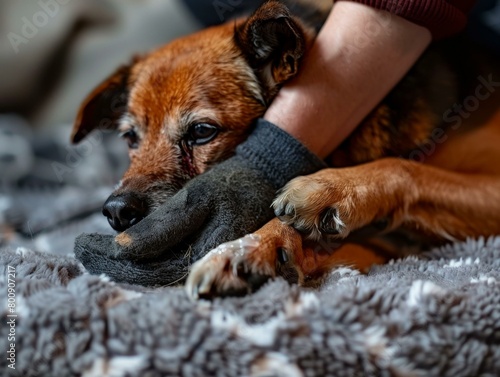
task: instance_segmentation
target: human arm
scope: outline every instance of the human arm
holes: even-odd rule
[[[292,82],[283,87],[267,112],[264,118],[278,126],[299,140],[320,157],[325,158],[344,140],[397,83],[412,66],[431,41],[431,33],[425,28],[412,23],[402,18],[358,3],[343,1],[335,4],[328,19],[307,56],[299,74]]]

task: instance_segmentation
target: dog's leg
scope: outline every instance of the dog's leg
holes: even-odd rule
[[[374,264],[386,263],[389,258],[385,255],[378,254],[375,249],[356,244],[332,242],[325,240],[318,242],[304,242],[302,235],[293,228],[285,224],[276,218],[253,234],[221,246],[207,254],[204,258],[194,264],[189,275],[186,286],[188,294],[194,298],[209,298],[222,296],[248,294],[259,288],[265,281],[276,276],[281,276],[292,282],[309,285],[314,284],[321,279],[336,266],[347,266],[354,270],[364,272]]]
[[[302,284],[321,277],[336,266],[350,266],[362,271],[374,264],[382,263],[398,254],[379,254],[376,249],[349,242],[351,232],[375,223],[375,228],[384,227],[388,230],[404,225],[427,233],[441,240],[460,240],[470,237],[485,235],[500,234],[500,177],[457,173],[400,159],[388,158],[351,168],[337,169],[326,169],[312,175],[294,179],[284,188],[274,203],[276,212],[284,222],[275,219],[255,233],[252,242],[238,240],[223,248],[210,253],[194,265],[188,281],[188,292],[195,297],[207,297],[251,293],[270,277],[285,275],[291,267],[297,274],[297,281]],[[317,242],[303,241],[304,234]],[[342,240],[342,245],[336,244],[332,239]]]
[[[468,237],[486,236],[500,233],[500,177],[488,175],[480,175],[457,173],[397,158],[387,158],[350,168],[336,169],[326,169],[309,176],[296,178],[288,183],[274,202],[275,212],[280,219],[313,239],[318,239],[327,234],[341,239],[346,237],[353,231],[374,223],[384,224],[388,230],[404,225],[424,232],[443,240],[462,240]]]

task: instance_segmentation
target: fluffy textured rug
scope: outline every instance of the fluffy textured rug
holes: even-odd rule
[[[93,376],[97,377],[112,376],[204,376],[449,376],[500,376],[500,238],[491,238],[448,247],[374,268],[365,276],[344,267],[334,271],[322,287],[313,291],[291,286],[281,280],[270,282],[253,296],[223,300],[190,302],[181,286],[151,290],[114,284],[104,277],[91,276],[72,258],[31,251],[27,249],[5,250],[0,252],[2,319],[16,325],[1,326],[0,347],[4,353],[0,364],[5,376]],[[15,291],[15,299],[8,300],[9,287]],[[15,285],[8,277],[15,273]]]
[[[322,287],[313,291],[290,286],[282,279],[269,283],[252,297],[191,303],[181,286],[152,290],[115,284],[102,277],[88,275],[72,255],[74,238],[82,232],[111,232],[99,209],[127,162],[113,135],[93,139],[93,143],[72,148],[67,147],[69,127],[57,127],[52,134],[35,135],[17,117],[0,117],[0,299],[3,324],[0,328],[0,376],[94,377],[217,376],[293,377],[298,376],[500,376],[500,238],[466,243],[374,268],[366,276],[342,267],[333,273]]]

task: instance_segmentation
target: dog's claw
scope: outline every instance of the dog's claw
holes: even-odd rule
[[[274,209],[275,216],[279,218],[284,216],[285,214],[285,207],[283,206],[279,206]]]
[[[188,287],[187,286],[188,294],[188,295],[194,299],[205,298],[210,292],[210,287],[209,280],[206,276],[203,276],[201,280],[198,282],[193,284]]]
[[[275,210],[274,210],[276,217],[278,217],[281,221],[285,223],[292,223],[296,215],[296,211],[294,205],[290,204],[292,203],[288,203],[286,204],[280,204],[275,206]]]
[[[337,209],[331,207],[326,209],[321,213],[320,218],[320,223],[319,228],[322,233],[333,235],[337,235],[341,232],[343,225],[342,221],[340,219]]]
[[[277,255],[279,263],[284,264],[285,264],[289,261],[289,257],[288,254],[284,248],[278,248],[277,251]]]
[[[249,272],[248,270],[248,266],[240,260],[236,262],[233,267],[233,274],[236,276],[241,277],[243,278],[247,276]]]

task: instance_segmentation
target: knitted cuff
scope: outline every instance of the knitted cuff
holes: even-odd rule
[[[465,26],[467,21],[467,13],[475,2],[472,0],[451,1],[441,0],[421,0],[417,1],[397,0],[346,0],[353,1],[364,4],[376,9],[388,11],[390,13],[404,18],[418,25],[425,27],[431,31],[434,39],[441,39],[455,34],[462,30]],[[336,0],[339,1],[347,1],[345,0]]]
[[[236,151],[236,155],[242,158],[254,168],[260,172],[264,177],[268,181],[277,189],[281,188],[290,180],[298,176],[311,174],[323,168],[327,167],[325,163],[297,140],[290,135],[273,124],[263,119],[257,119],[255,128],[252,133],[245,142],[238,146]]]

